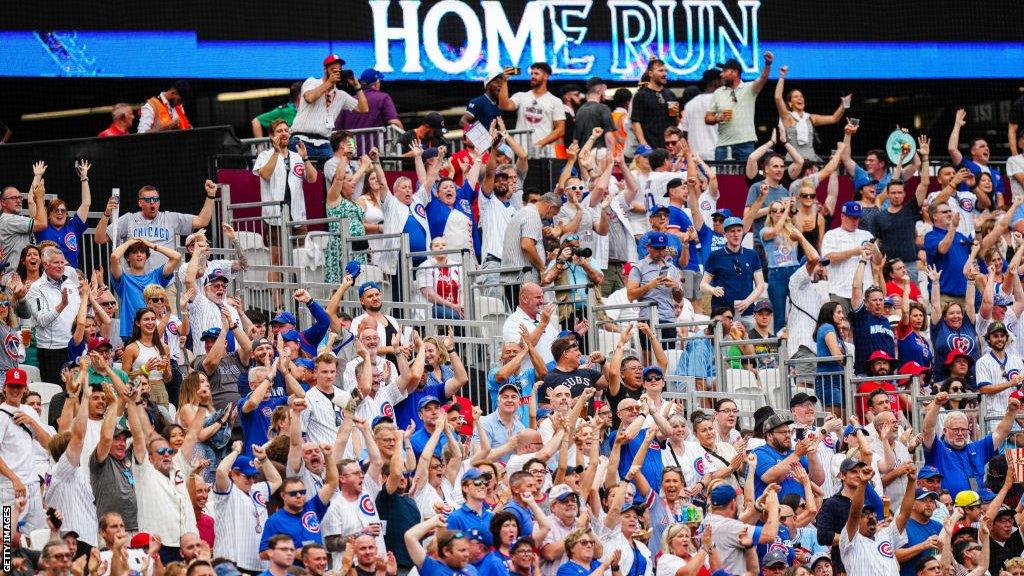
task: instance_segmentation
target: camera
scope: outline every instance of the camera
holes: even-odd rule
[[[573,247],[573,255],[583,258],[591,258],[593,254],[592,248],[587,247]]]
[[[355,95],[356,91],[352,85],[354,78],[354,71],[347,69],[340,69],[340,79],[336,86],[339,90],[346,92],[351,95]]]

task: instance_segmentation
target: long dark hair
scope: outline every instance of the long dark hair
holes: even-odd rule
[[[26,278],[27,268],[24,261],[29,250],[35,250],[39,255],[39,268],[38,272],[40,276],[43,274],[43,266],[41,250],[36,245],[29,244],[23,248],[20,254],[18,264],[16,271],[19,277],[23,282]]]
[[[841,303],[830,301],[823,304],[819,311],[814,330],[815,337],[822,326],[826,324],[833,325],[838,335],[838,326],[835,325],[834,314],[837,307],[841,306]]]
[[[147,308],[141,308],[136,311],[133,321],[132,333],[129,339],[125,344],[126,347],[132,343],[140,340],[142,335],[140,325],[141,317],[146,313],[151,313],[157,315],[153,311]],[[154,329],[153,340],[153,344],[157,349],[160,355],[162,356],[166,354],[160,335]]]

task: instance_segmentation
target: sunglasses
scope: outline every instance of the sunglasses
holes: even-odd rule
[[[10,301],[8,300],[4,300],[0,301],[0,306],[10,306]]]
[[[474,480],[470,482],[476,487],[481,487],[486,486],[487,482],[487,481],[482,478],[474,479]]]
[[[140,199],[141,201],[145,203],[152,204],[160,202],[160,197],[158,196],[154,196],[152,197],[144,197]]]
[[[775,213],[783,213],[786,211],[783,209],[771,209],[770,212],[774,214]]]
[[[659,375],[654,375],[643,378],[645,379],[643,380],[649,382],[655,381],[659,381],[663,380],[663,377]]]
[[[678,145],[680,141],[678,140],[666,140],[665,142],[666,146],[671,146]]]
[[[159,303],[164,302],[165,299],[162,297],[152,297],[154,298],[149,298],[148,300],[153,303]]]
[[[743,270],[738,262],[734,261],[733,263],[734,271],[738,276],[743,274]]]
[[[300,496],[305,495],[306,491],[304,490],[292,490],[294,491],[290,491],[284,492],[285,495],[291,497],[296,497]]]
[[[594,545],[595,541],[594,540],[586,539],[582,539],[577,541],[577,544],[584,545]]]
[[[575,191],[582,191],[586,189],[587,188],[583,185],[570,185],[566,186],[567,191],[568,190]]]
[[[66,208],[59,208],[51,211],[55,214],[67,214],[67,212],[68,212]]]
[[[174,450],[169,447],[162,447],[155,450],[156,454],[163,456],[168,456],[173,454]]]
[[[812,199],[816,198],[816,194],[807,193],[805,194],[800,194],[799,197],[805,199]]]

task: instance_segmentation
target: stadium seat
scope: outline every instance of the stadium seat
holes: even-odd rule
[[[503,299],[476,294],[474,298],[475,313],[478,317],[482,318],[486,316],[499,315],[507,316],[508,313],[507,308]]]
[[[41,380],[41,374],[39,368],[32,365],[22,364],[18,367],[26,372],[27,380],[30,382],[35,382]]]
[[[732,392],[741,388],[759,387],[757,379],[753,373],[745,369],[739,368],[725,368],[723,377],[724,386],[723,391]]]
[[[620,338],[619,333],[609,331],[602,329],[598,329],[598,349],[602,351],[609,351],[614,350]]]
[[[49,540],[50,536],[50,528],[33,529],[29,534],[29,543],[28,548],[35,551],[42,551],[42,550]]]
[[[666,376],[675,375],[679,360],[683,354],[683,350],[675,349],[667,349],[665,352],[668,359],[667,373]]]
[[[267,266],[271,264],[271,258],[270,249],[264,244],[264,239],[261,235],[254,232],[238,231],[239,246],[243,253],[249,265],[256,266]],[[249,281],[262,282],[268,282],[268,273],[264,270],[252,270],[244,273],[244,278]]]
[[[770,369],[762,369],[758,370],[758,378],[771,405],[774,406],[783,406],[783,392],[782,385],[785,380],[780,369],[776,368]]]
[[[52,398],[57,394],[64,390],[61,386],[54,384],[45,382],[31,381],[28,386],[29,390],[39,393],[41,398],[42,408],[42,413],[41,417],[44,422],[48,420],[49,405]]]

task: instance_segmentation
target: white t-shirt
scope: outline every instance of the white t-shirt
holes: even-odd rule
[[[683,131],[687,133],[687,140],[691,149],[698,153],[703,159],[708,160],[714,159],[715,148],[718,140],[718,129],[716,125],[709,125],[705,123],[704,119],[713,98],[713,93],[704,93],[696,96],[685,105],[682,126]]]
[[[1018,174],[1024,173],[1024,153],[1008,157],[1005,166],[1013,198],[1024,197],[1024,186],[1013,177]]]
[[[281,202],[285,200],[286,184],[286,176],[290,194],[289,215],[290,221],[297,221],[306,220],[306,212],[303,189],[305,166],[301,157],[297,152],[289,151],[288,156],[288,168],[284,157],[276,153],[271,148],[260,153],[254,163],[253,172],[260,180],[261,202]],[[282,211],[280,205],[270,205],[261,207],[263,217],[271,224],[277,224]],[[268,182],[259,176],[259,172],[270,160],[272,156],[276,159],[276,166]]]
[[[562,101],[547,91],[538,97],[531,91],[515,93],[508,99],[517,106],[517,115],[516,130],[532,129],[532,142],[536,142],[550,134],[554,127],[554,121],[565,121],[565,111]],[[537,150],[536,155],[540,157],[553,157],[555,153],[551,144]]]
[[[0,456],[11,470],[17,475],[21,482],[27,485],[38,483],[38,474],[35,464],[35,454],[33,450],[25,448],[37,443],[33,435],[28,432],[14,421],[10,414],[23,413],[36,422],[41,422],[39,415],[29,406],[23,404],[17,409],[6,402],[0,405]],[[10,482],[5,476],[0,476],[0,487],[8,490],[11,486]],[[33,428],[26,426],[30,431]]]
[[[871,240],[872,236],[870,232],[858,228],[852,232],[848,232],[840,227],[825,232],[821,253],[824,258],[831,253],[849,250]],[[852,293],[852,282],[860,256],[855,255],[841,262],[832,262],[829,267],[829,292],[845,298],[850,298]],[[863,287],[865,291],[873,282],[870,271],[865,269],[863,276]]]
[[[315,144],[320,145],[326,142],[334,128],[335,121],[341,110],[353,110],[359,105],[356,98],[336,88],[333,88],[311,103],[306,102],[305,98],[300,98],[297,112],[291,126],[291,134],[312,134],[320,136],[320,139],[310,139]],[[310,77],[304,81],[301,90],[303,94],[315,89],[323,83],[321,78]]]
[[[492,255],[500,260],[503,254],[503,240],[508,223],[518,210],[514,202],[510,200],[507,204],[498,199],[495,194],[488,195],[481,193],[478,198],[480,227],[483,231],[482,238],[482,256]]]
[[[536,328],[539,317],[537,321],[527,315],[521,308],[517,307],[513,313],[508,316],[503,326],[502,334],[503,342],[510,343],[519,342],[521,337],[519,327],[524,326],[531,332]],[[550,319],[535,347],[537,351],[546,364],[554,360],[551,350],[551,345],[557,338],[559,331],[557,321],[557,315],[553,314]]]

